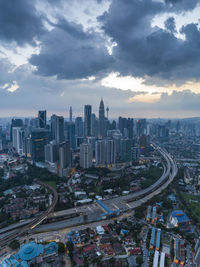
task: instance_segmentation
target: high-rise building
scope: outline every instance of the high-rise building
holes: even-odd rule
[[[22,119],[12,119],[10,131],[10,139],[12,142],[12,128],[15,127],[22,127],[23,126],[23,122]]]
[[[90,105],[85,105],[84,108],[84,136],[86,137],[91,136],[92,132],[91,130],[92,126],[91,119],[92,110],[92,106]]]
[[[97,137],[98,137],[98,131],[99,123],[98,119],[94,113],[92,113],[92,136]]]
[[[76,117],[75,122],[75,131],[76,137],[83,137],[83,130],[84,126],[83,128],[83,122],[82,117]]]
[[[123,162],[128,162],[132,161],[132,147],[133,141],[130,139],[121,139],[120,142],[120,161]]]
[[[56,141],[51,141],[49,144],[45,145],[45,162],[52,163],[56,163],[58,160],[58,143],[57,145]]]
[[[118,123],[119,129],[121,132],[123,136],[123,137],[131,139],[133,138],[133,132],[134,122],[132,118],[127,118],[119,117]]]
[[[70,105],[69,116],[69,121],[72,122],[72,107]]]
[[[137,136],[139,137],[143,135],[146,135],[147,133],[147,126],[146,119],[141,119],[137,121],[136,126]]]
[[[72,162],[72,158],[70,146],[70,142],[68,141],[66,141],[59,144],[59,175],[60,177],[65,176],[68,174],[69,169],[71,166]]]
[[[115,150],[114,141],[109,139],[105,139],[101,140],[97,140],[95,145],[95,149],[96,165],[106,165],[115,163]]]
[[[80,145],[80,165],[81,167],[86,169],[92,166],[92,146],[93,145],[84,143]]]
[[[49,141],[49,137],[50,133],[49,130],[36,128],[31,133],[31,135],[28,141],[28,145],[31,147],[27,147],[27,150],[31,157],[33,161],[40,162],[44,161],[45,159],[45,146]]]
[[[64,141],[65,140],[64,135],[64,117],[60,116],[58,116],[54,114],[54,115],[51,116],[51,130],[52,140],[55,140],[58,144]]]
[[[45,128],[46,126],[46,110],[41,110],[43,111],[38,111],[38,124],[39,128]]]
[[[75,123],[71,122],[65,122],[65,134],[66,140],[69,140],[70,142],[71,148],[74,149],[76,148],[76,144],[75,129]]]
[[[103,99],[101,99],[99,107],[99,136],[100,138],[104,138],[106,136],[105,121],[105,111]]]
[[[12,127],[12,140],[13,146],[16,150],[19,155],[22,155],[23,153],[23,149],[24,135],[24,131],[22,127]]]

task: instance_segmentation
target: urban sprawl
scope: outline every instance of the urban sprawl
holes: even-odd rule
[[[200,118],[176,119],[153,119],[120,117],[116,119],[109,118],[109,107],[105,108],[103,100],[101,98],[98,117],[93,113],[91,105],[84,105],[83,116],[75,117],[71,106],[67,118],[53,114],[49,119],[46,110],[39,110],[37,118],[0,118],[0,266],[37,266],[130,267],[137,266],[150,267],[179,266],[200,267]]]

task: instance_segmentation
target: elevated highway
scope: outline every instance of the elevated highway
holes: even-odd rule
[[[14,239],[20,236],[24,235],[32,230],[37,227],[38,231],[46,231],[59,229],[64,228],[73,227],[76,225],[81,225],[86,224],[97,221],[102,211],[95,203],[90,204],[62,211],[56,213],[51,213],[52,212],[54,208],[57,201],[57,194],[53,188],[49,186],[54,194],[54,199],[52,204],[45,213],[43,213],[40,217],[36,218],[30,223],[23,227],[17,230],[13,231],[11,235],[7,235],[1,239],[0,236],[0,247],[5,246],[9,242]],[[176,163],[169,153],[156,144],[152,143],[152,147],[159,153],[162,158],[163,168],[163,173],[161,177],[153,184],[149,187],[143,190],[123,196],[118,197],[109,199],[102,202],[111,209],[120,209],[121,213],[127,213],[131,210],[143,204],[158,194],[168,186],[173,180],[177,173],[177,167]],[[62,221],[50,224],[40,225],[50,214],[53,216],[64,216],[68,215],[70,218]],[[82,215],[83,214],[87,215],[87,220],[86,222]],[[41,181],[40,184],[44,185]],[[73,215],[76,214],[76,216]]]

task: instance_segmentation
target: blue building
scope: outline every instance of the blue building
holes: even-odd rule
[[[161,229],[157,229],[157,233],[156,246],[156,250],[159,250],[160,249],[160,245],[161,233]]]
[[[156,228],[154,227],[152,227],[152,230],[150,242],[150,249],[153,249],[154,248],[155,238]]]
[[[181,210],[176,210],[172,211],[172,212],[170,216],[170,223],[175,227],[179,227],[181,230],[186,231],[190,231],[190,226],[189,228],[190,220],[186,214],[187,213],[185,213]]]
[[[7,267],[11,266],[22,267],[27,267],[31,265],[29,264],[39,264],[43,262],[47,259],[53,258],[57,255],[58,249],[58,245],[54,242],[52,242],[46,245],[38,244],[34,242],[30,242],[21,246],[19,252],[16,254],[14,254],[8,258],[4,260],[0,266],[1,267]]]

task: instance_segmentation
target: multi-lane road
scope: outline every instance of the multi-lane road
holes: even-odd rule
[[[101,208],[95,203],[90,204],[58,212],[51,213],[53,210],[57,201],[57,195],[54,189],[51,188],[54,194],[54,199],[52,204],[47,211],[27,225],[15,230],[11,233],[4,236],[3,237],[3,233],[0,238],[0,247],[2,247],[15,238],[22,235],[35,228],[39,231],[47,231],[68,228],[91,223],[97,221],[98,221],[99,217],[103,212]],[[161,155],[162,159],[163,169],[163,173],[161,177],[152,185],[146,189],[142,190],[138,192],[129,194],[124,196],[103,200],[103,203],[112,210],[119,209],[124,216],[128,215],[131,210],[143,204],[166,188],[173,180],[177,173],[177,166],[174,160],[167,151],[155,144],[152,144],[152,147]],[[49,224],[40,225],[45,219],[50,216],[55,217],[66,216],[71,218],[66,218],[61,221]],[[82,214],[86,215],[87,217],[80,215]],[[75,213],[78,216],[74,216]]]

